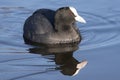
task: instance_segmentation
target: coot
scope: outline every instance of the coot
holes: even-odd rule
[[[75,22],[78,21],[82,23],[86,23],[86,21],[80,16],[78,14],[75,8],[73,7],[62,7],[55,11],[50,9],[40,9],[34,12],[25,22],[23,30],[23,37],[25,42],[30,44],[33,43],[37,43],[49,45],[50,44],[64,44],[75,43],[79,43],[81,40],[81,36],[79,30],[76,26]]]

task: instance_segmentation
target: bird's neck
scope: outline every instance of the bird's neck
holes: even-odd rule
[[[63,24],[59,23],[61,24],[58,23],[56,25],[55,23],[55,28],[57,32],[68,32],[72,29],[72,25],[71,24],[67,24],[61,23]]]

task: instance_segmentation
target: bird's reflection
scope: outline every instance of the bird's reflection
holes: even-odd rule
[[[31,48],[29,49],[30,53],[38,54],[42,54],[40,55],[44,56],[48,57],[48,58],[54,60],[57,66],[58,64],[59,66],[58,68],[58,66],[54,69],[59,70],[60,70],[62,74],[72,76],[77,74],[80,70],[86,66],[87,62],[88,61],[84,60],[80,62],[73,57],[73,52],[77,50],[78,48],[78,46],[71,46],[67,45],[69,46],[63,46],[59,47],[61,46],[57,47],[59,46],[55,47],[55,46],[50,48],[50,47],[45,48],[47,47],[41,47]],[[49,58],[49,57],[49,55],[54,55],[54,57],[52,58]]]

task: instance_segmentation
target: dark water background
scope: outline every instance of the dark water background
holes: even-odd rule
[[[44,0],[0,0],[0,80],[120,80],[120,0],[60,0],[52,0],[48,1]],[[87,24],[82,24],[78,23],[79,28],[81,32],[83,39],[81,43],[79,45],[79,49],[78,49],[72,53],[72,52],[67,54],[71,54],[71,59],[80,62],[87,59],[88,63],[78,74],[74,76],[64,75],[61,71],[61,69],[55,69],[60,65],[57,65],[54,58],[59,57],[59,55],[53,54],[52,55],[42,54],[43,51],[36,49],[32,46],[24,44],[23,37],[22,39],[23,30],[22,32],[24,22],[26,18],[32,14],[36,9],[43,8],[48,8],[56,10],[58,8],[64,6],[74,6],[82,17],[84,17],[87,22]],[[58,51],[60,50],[54,48],[53,52],[54,51]],[[66,49],[66,48],[63,50],[72,50],[70,49]],[[46,51],[52,51],[47,49]],[[35,53],[41,53],[39,54],[33,54]],[[45,52],[43,53],[47,53],[49,52]]]

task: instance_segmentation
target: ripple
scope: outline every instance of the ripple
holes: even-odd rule
[[[28,9],[23,7],[0,7],[0,20],[1,18],[0,25],[0,35],[1,33],[0,38],[0,45],[1,45],[0,49],[0,53],[4,53],[9,52],[7,53],[12,53],[17,52],[15,53],[22,52],[22,53],[26,52],[26,48],[29,48],[29,46],[25,45],[22,37],[23,24],[26,17],[26,13],[27,15],[31,13],[31,10]]]
[[[31,10],[24,7],[0,7],[0,12],[2,15],[2,12],[6,12],[10,13],[11,12],[15,12],[16,10],[23,11],[31,11]]]
[[[80,46],[80,50],[92,49],[97,48],[108,46],[109,46],[112,45],[110,46],[120,43],[120,37],[118,33],[110,33],[106,34],[102,33],[101,35],[101,32],[99,36],[98,34],[91,32],[93,33],[89,33],[89,35],[86,35],[82,42]],[[86,37],[89,36],[91,37]],[[83,34],[83,36],[84,36],[84,35]]]
[[[105,17],[103,17],[99,15],[87,12],[83,12],[84,16],[89,20],[87,21],[88,23],[80,28],[80,29],[83,39],[80,45],[80,50],[86,50],[98,48],[109,46],[110,46],[120,43],[120,34],[119,36],[120,32],[120,26],[119,28],[120,23],[117,23],[120,21],[117,19],[120,19],[120,17],[117,16],[120,15],[120,13],[117,13],[115,16],[115,13],[111,13],[113,14]]]

